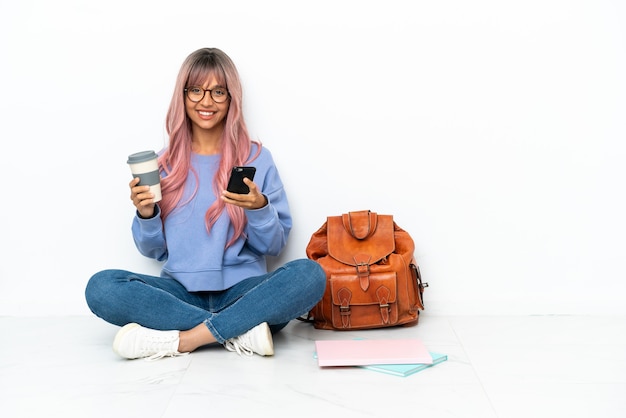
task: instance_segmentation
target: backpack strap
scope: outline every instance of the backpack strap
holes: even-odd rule
[[[356,211],[347,213],[342,215],[342,219],[345,230],[349,232],[356,240],[363,240],[369,237],[376,231],[377,225],[377,214],[368,210],[363,211]]]

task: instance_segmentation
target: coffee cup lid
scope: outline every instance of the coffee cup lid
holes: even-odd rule
[[[134,164],[149,161],[155,158],[157,158],[157,154],[152,150],[148,150],[150,151],[143,151],[132,154],[128,157],[128,159],[127,163],[130,164]]]

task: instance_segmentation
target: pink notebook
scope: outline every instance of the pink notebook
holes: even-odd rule
[[[396,339],[374,340],[361,339],[363,340],[319,340],[315,341],[318,362],[318,366],[357,366],[379,364],[432,364],[432,357],[420,339]]]

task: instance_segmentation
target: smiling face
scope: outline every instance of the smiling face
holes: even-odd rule
[[[211,96],[211,92],[206,91],[201,101],[195,102],[189,99],[188,95],[185,95],[185,108],[192,125],[192,131],[194,136],[199,135],[203,136],[210,133],[214,135],[220,135],[223,130],[230,103],[230,98],[228,98],[222,103],[216,103]],[[211,77],[202,84],[196,86],[206,90],[213,90],[219,87],[225,89],[226,87],[217,82],[216,77]]]

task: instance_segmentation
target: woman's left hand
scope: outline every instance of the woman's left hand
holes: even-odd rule
[[[248,194],[239,194],[226,191],[227,190],[222,191],[222,200],[227,203],[232,204],[247,209],[259,209],[267,205],[267,198],[260,191],[256,184],[248,178],[244,178],[243,181],[250,189]]]

